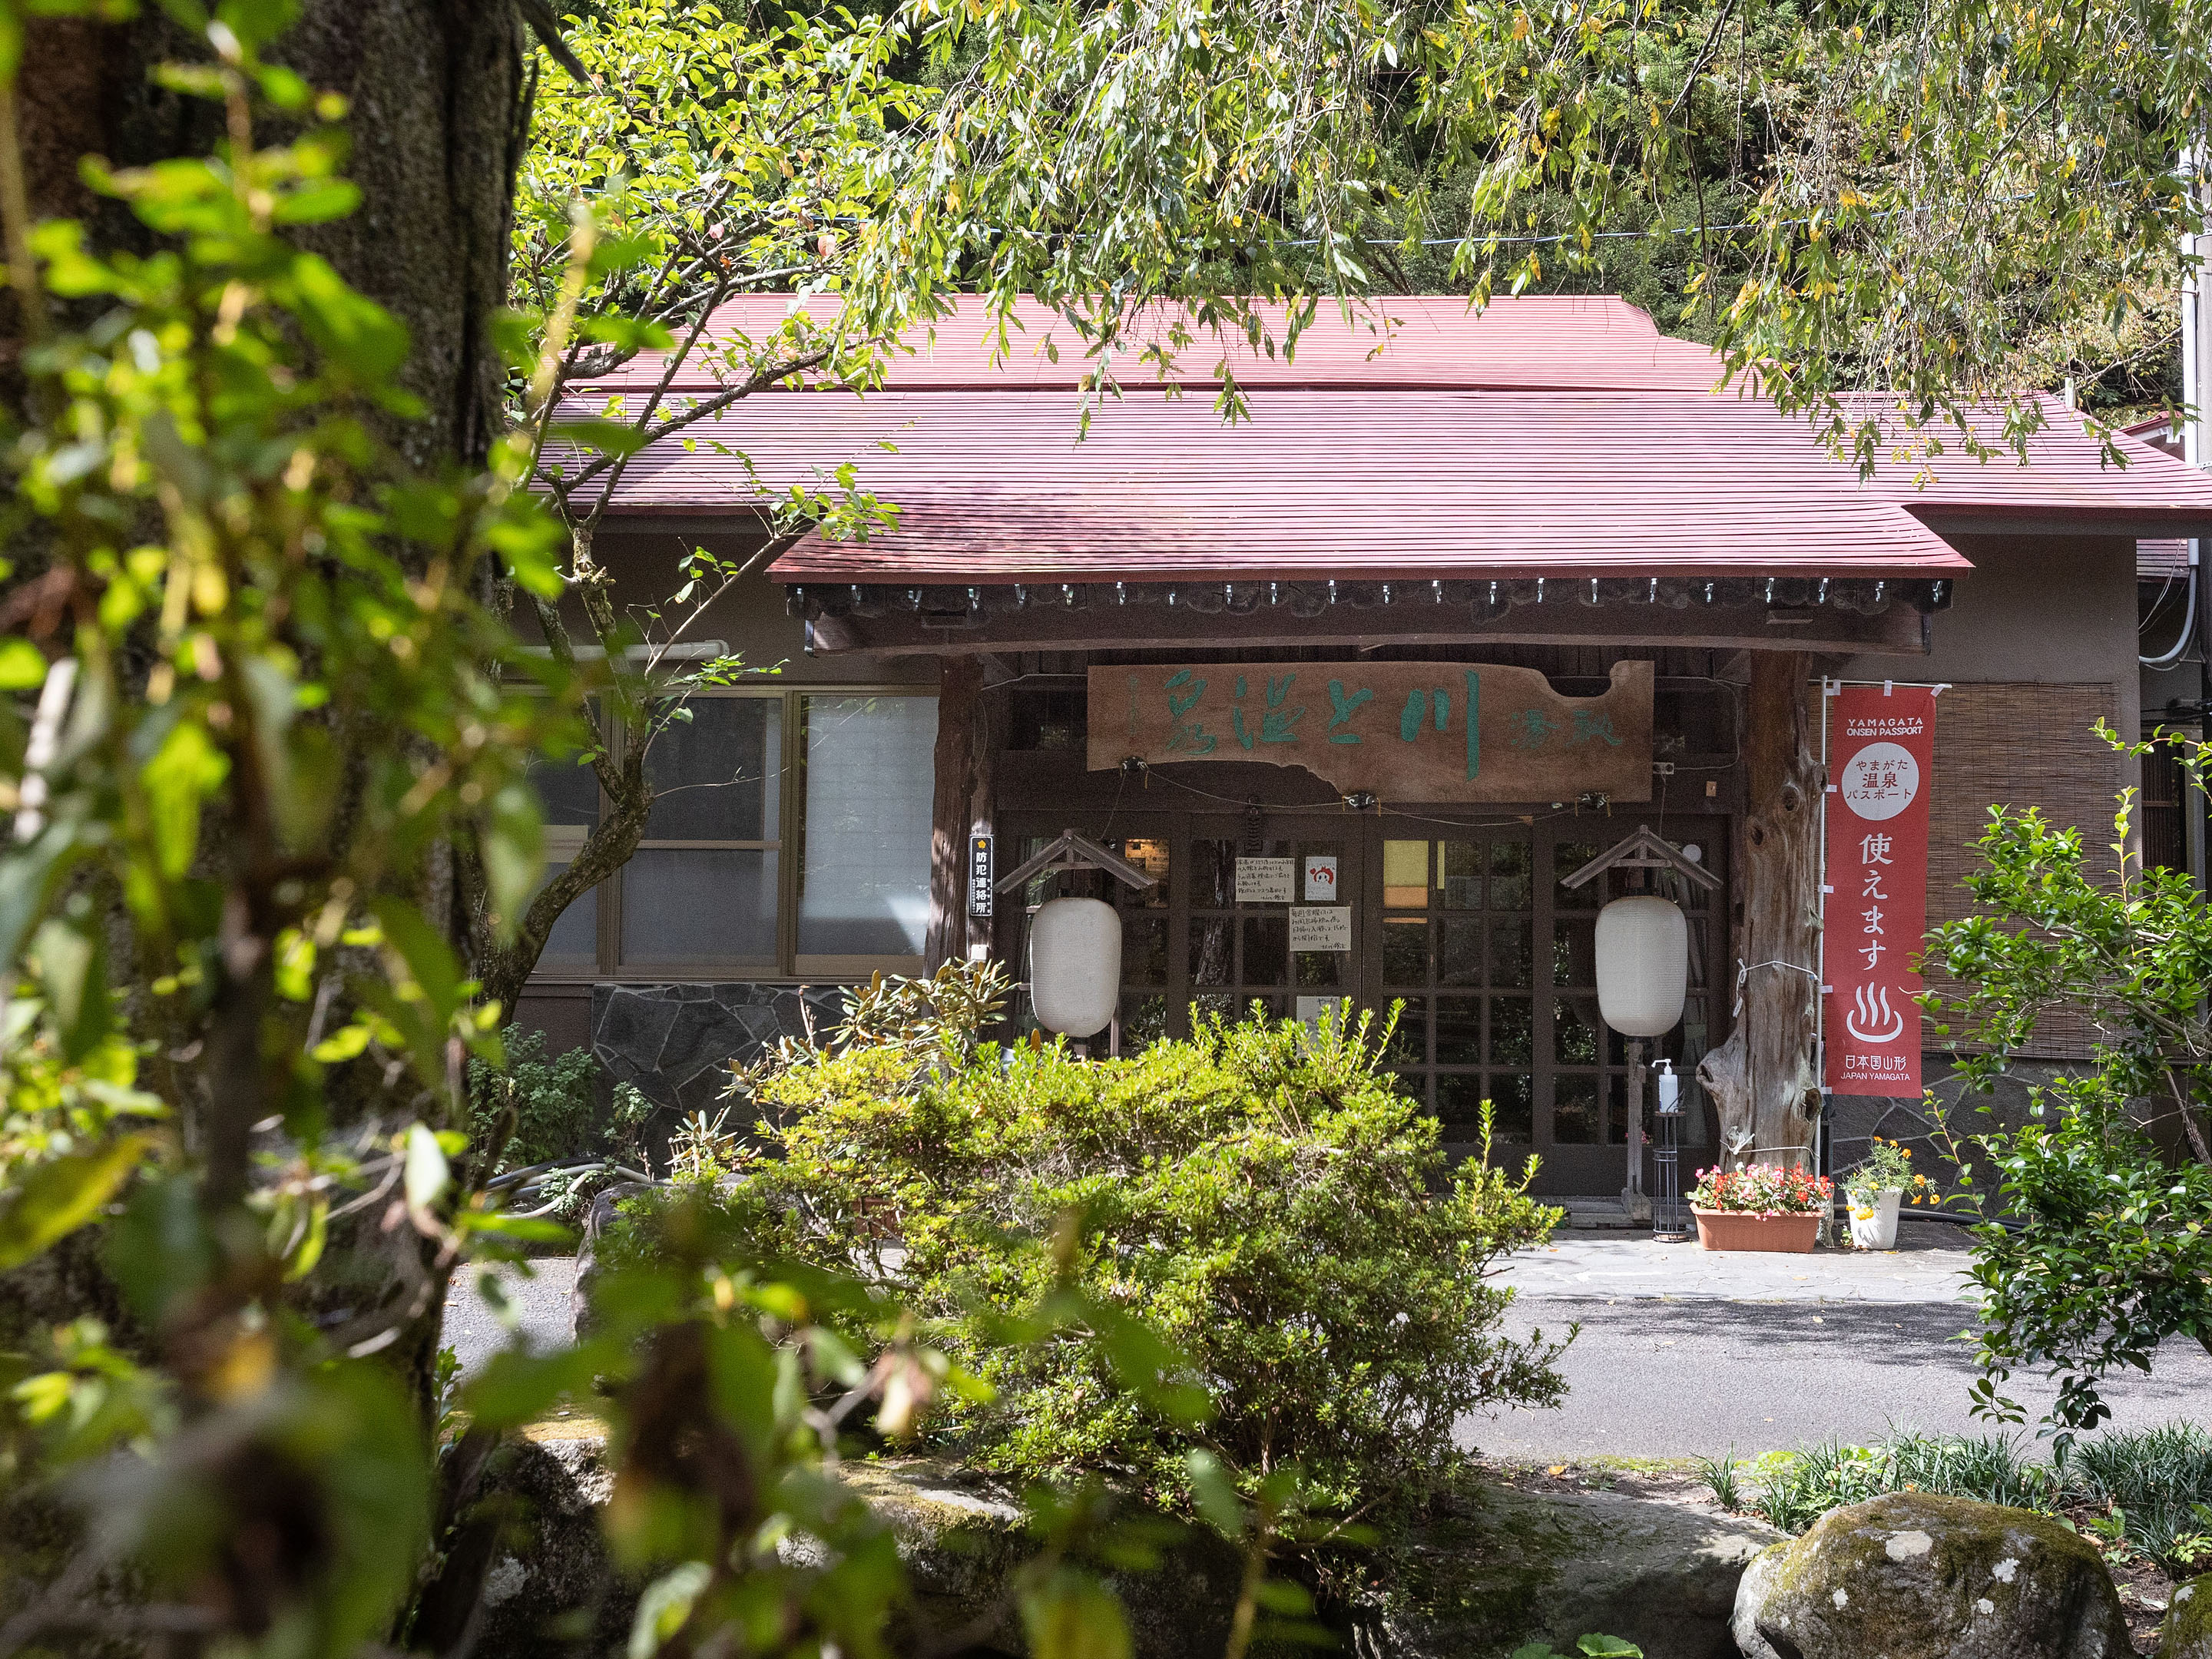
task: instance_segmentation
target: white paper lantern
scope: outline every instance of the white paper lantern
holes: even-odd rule
[[[1687,925],[1680,910],[1671,902],[1656,896],[1637,896],[1614,900],[1600,910],[1595,927],[1595,966],[1601,1015],[1609,1029],[1629,1037],[1653,1037],[1667,1033],[1680,1021],[1684,1009],[1687,975]]]
[[[1121,974],[1121,925],[1115,908],[1093,898],[1057,898],[1042,904],[1032,920],[1030,937],[1030,978],[1033,1010],[1041,1026],[1078,1039],[1091,1036],[1109,1025],[1117,1008]]]

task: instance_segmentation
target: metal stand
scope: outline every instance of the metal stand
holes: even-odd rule
[[[1652,1237],[1658,1242],[1683,1242],[1693,1236],[1689,1209],[1681,1194],[1679,1165],[1679,1131],[1680,1112],[1679,1080],[1673,1073],[1670,1062],[1660,1063],[1657,1109],[1655,1114],[1654,1175],[1655,1190],[1652,1199]]]

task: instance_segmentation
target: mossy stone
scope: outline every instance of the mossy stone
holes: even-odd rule
[[[2156,1659],[2212,1659],[2212,1574],[2205,1574],[2184,1583],[2173,1591]]]
[[[1427,1515],[1377,1547],[1372,1565],[1373,1583],[1354,1610],[1354,1650],[1401,1659],[1498,1659],[1540,1639],[1571,1653],[1582,1635],[1601,1632],[1635,1643],[1651,1659],[1712,1659],[1732,1652],[1728,1624],[1745,1564],[1783,1535],[1761,1522],[1613,1493],[1534,1494],[1502,1487],[1466,1491],[1432,1504]]]
[[[1901,1492],[1831,1511],[1795,1541],[1755,1562],[1741,1583],[1734,1627],[1737,1643],[1748,1659],[2123,1659],[2133,1652],[2116,1587],[2094,1548],[2049,1516],[1954,1497]]]

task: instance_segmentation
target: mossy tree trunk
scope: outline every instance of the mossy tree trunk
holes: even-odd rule
[[[1741,1007],[1729,1040],[1699,1062],[1698,1076],[1716,1105],[1723,1147],[1743,1147],[1728,1164],[1757,1163],[1810,1167],[1820,1099],[1814,1048],[1821,775],[1812,744],[1811,659],[1801,653],[1754,652],[1745,743],[1747,797],[1735,859],[1735,951],[1738,971],[1733,990]]]
[[[363,192],[352,216],[299,231],[299,239],[407,325],[414,346],[403,380],[423,406],[420,420],[386,422],[381,432],[410,471],[480,465],[500,428],[502,370],[489,340],[490,318],[505,296],[514,182],[526,136],[526,29],[512,0],[306,0],[299,21],[270,52],[319,90],[341,94],[349,104],[350,175]],[[210,47],[146,5],[131,22],[28,19],[18,95],[18,124],[33,214],[82,219],[95,246],[143,250],[149,234],[123,210],[82,183],[80,159],[94,155],[120,168],[210,153],[222,135],[222,107],[165,90],[151,76],[164,61],[208,61]],[[441,1307],[425,1306],[390,1357],[427,1402],[441,1334]],[[447,854],[429,859],[412,896],[464,951],[467,937]],[[377,1073],[365,1064],[332,1073],[334,1116],[377,1112],[382,1094]],[[19,401],[20,323],[9,302],[0,299],[0,393]],[[27,578],[42,565],[36,547],[20,549],[19,569]]]

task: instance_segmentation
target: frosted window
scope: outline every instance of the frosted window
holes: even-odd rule
[[[570,902],[554,924],[539,959],[539,968],[546,969],[594,969],[597,965],[597,888],[587,889]],[[549,879],[566,866],[550,863],[547,872]]]
[[[767,851],[644,848],[634,854],[625,872],[621,921],[623,961],[650,967],[774,961],[776,954],[777,853]]]
[[[928,915],[937,699],[905,696],[817,696],[805,698],[805,835],[797,947],[802,956],[919,956],[923,952]]]

